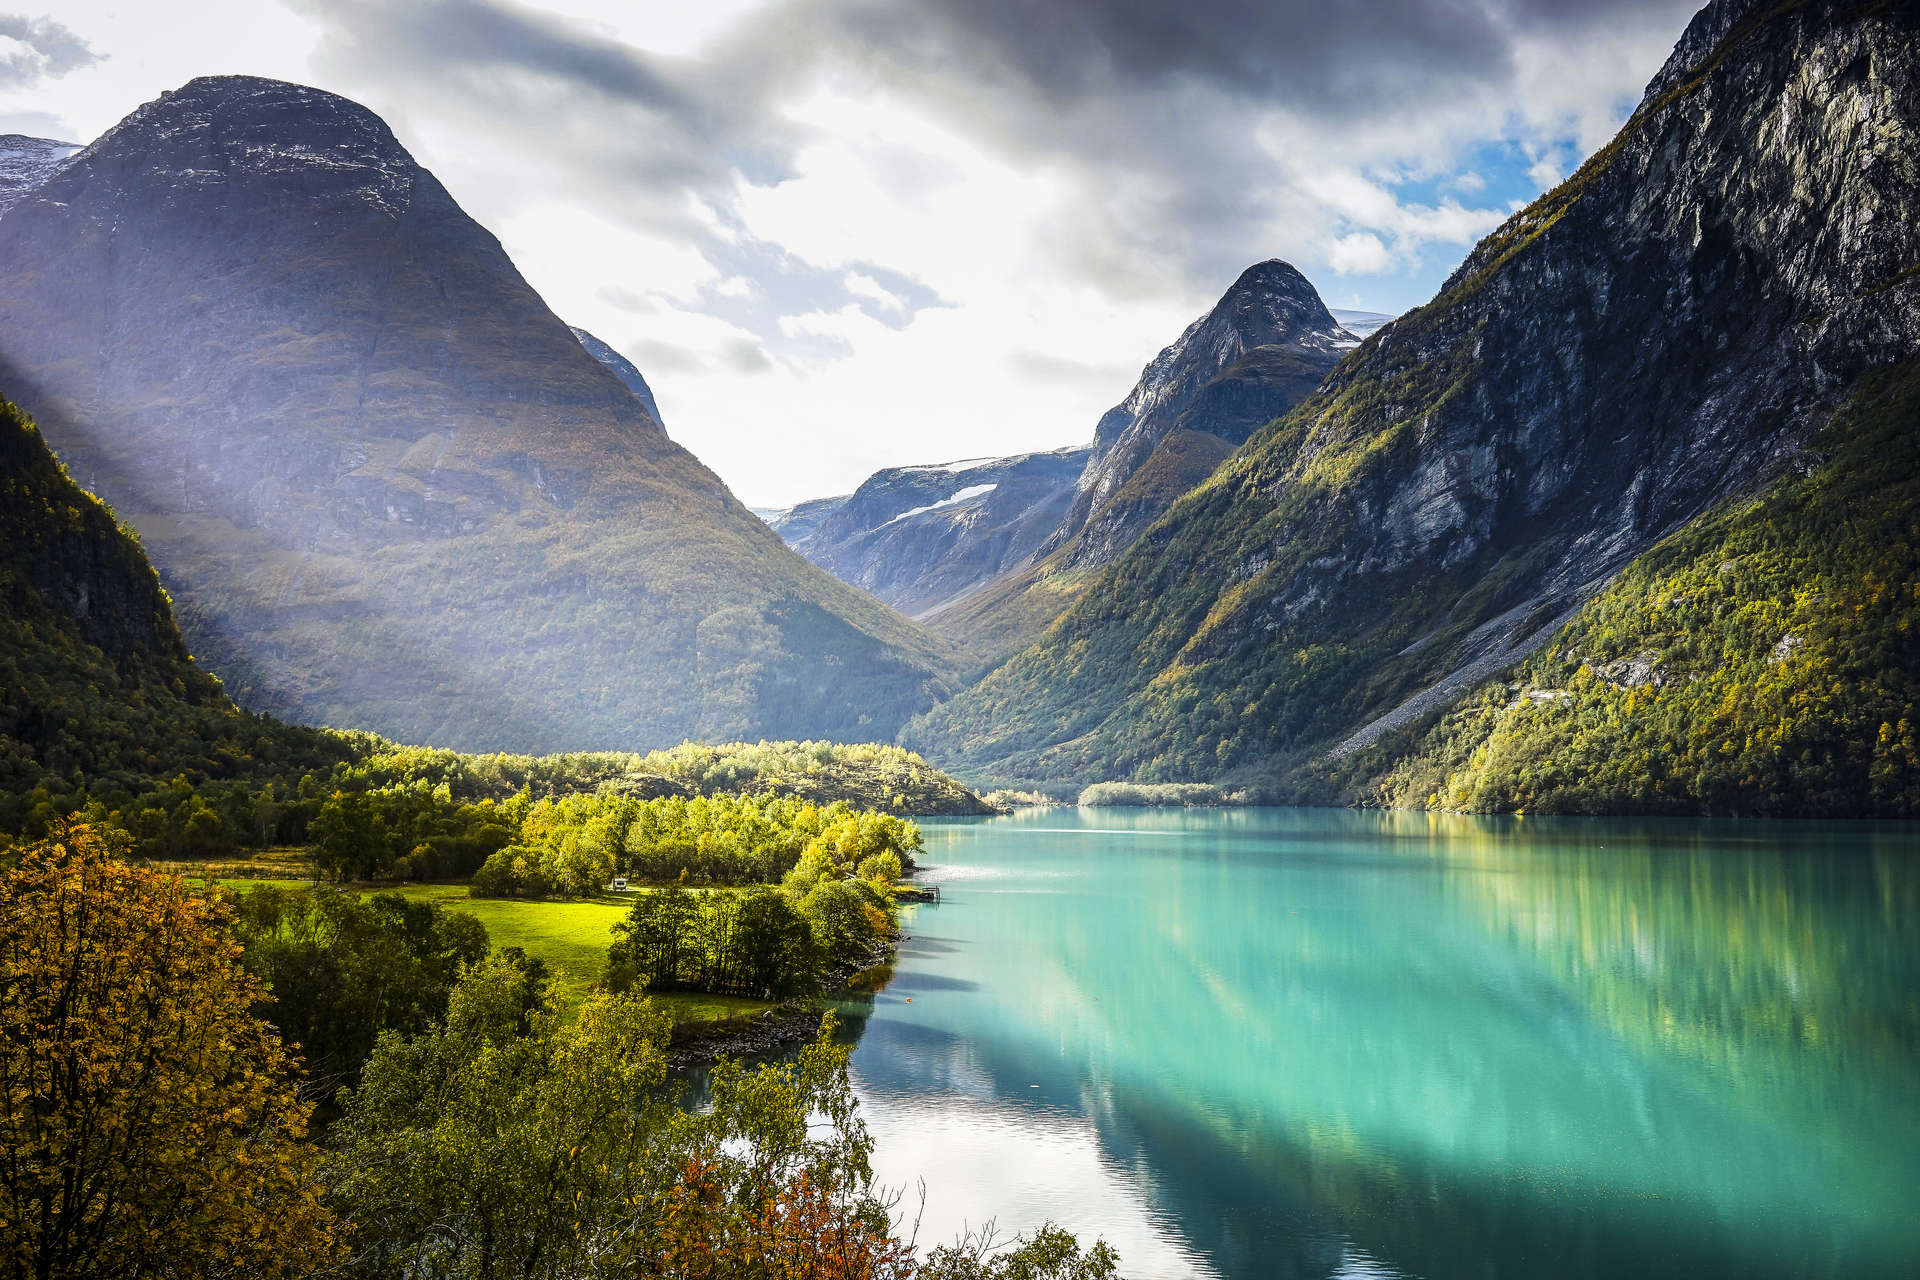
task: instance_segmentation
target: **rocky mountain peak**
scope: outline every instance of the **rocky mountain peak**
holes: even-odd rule
[[[1342,350],[1353,345],[1352,336],[1339,325],[1311,283],[1294,266],[1277,258],[1249,266],[1229,289],[1210,317],[1219,315],[1241,340],[1244,349],[1272,345],[1289,346],[1309,350]]]
[[[1647,86],[1638,109],[1643,110],[1698,69],[1722,42],[1739,26],[1767,10],[1788,7],[1779,5],[1776,0],[1710,0],[1691,20],[1669,57]]]
[[[1104,565],[1175,498],[1255,430],[1302,400],[1359,340],[1338,324],[1310,282],[1292,265],[1273,258],[1248,267],[1213,307],[1151,361],[1127,398],[1101,418],[1074,508],[1042,553],[1051,553],[1079,540],[1069,557],[1076,566]],[[1123,517],[1102,523],[1098,513],[1113,504],[1177,431],[1203,437],[1208,447],[1189,451],[1185,461],[1150,470],[1167,472],[1135,487],[1152,490],[1126,503]]]
[[[92,172],[109,174],[124,199],[141,198],[155,184],[245,187],[260,190],[281,189],[288,203],[307,203],[322,195],[335,203],[360,203],[394,217],[408,210],[423,172],[380,117],[351,100],[311,87],[251,76],[201,76],[141,106],[85,150],[82,157]]]

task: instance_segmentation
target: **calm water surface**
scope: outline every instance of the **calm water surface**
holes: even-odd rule
[[[1466,818],[1281,810],[1161,813],[1059,809],[990,820],[928,823],[925,861],[944,901],[914,910],[891,982],[855,1015],[853,1067],[884,1182],[927,1185],[923,1241],[989,1218],[1016,1230],[1050,1219],[1117,1245],[1129,1276],[1816,1277],[1920,1275],[1920,827]]]

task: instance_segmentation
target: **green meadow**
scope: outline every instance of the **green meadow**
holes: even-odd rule
[[[567,988],[566,1004],[576,1003],[602,975],[614,924],[625,916],[633,896],[608,894],[585,900],[543,900],[469,897],[465,884],[412,884],[364,891],[392,893],[470,914],[481,921],[494,948],[515,947],[545,962],[556,979]],[[744,997],[689,992],[656,994],[653,999],[669,1009],[676,1023],[718,1020],[771,1008],[771,1002]],[[216,882],[233,893],[241,893],[261,883],[286,883],[252,878],[220,877]]]

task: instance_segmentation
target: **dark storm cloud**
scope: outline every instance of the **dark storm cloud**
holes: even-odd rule
[[[1077,97],[1123,81],[1143,86],[1188,79],[1278,103],[1325,108],[1375,107],[1463,82],[1483,83],[1511,73],[1516,39],[1570,39],[1604,26],[1653,18],[1667,26],[1694,6],[1669,0],[1373,0],[1362,3],[1238,0],[1184,3],[1172,0],[931,0],[913,21],[939,21],[955,32],[965,33],[1051,96]],[[867,40],[884,45],[901,26],[887,6],[851,9],[847,24]],[[908,43],[927,51],[934,44],[923,35]]]
[[[1400,146],[1397,163],[1446,163],[1445,149],[1469,127],[1485,134],[1529,108],[1521,85],[1526,58],[1552,60],[1555,90],[1574,99],[1587,78],[1608,101],[1636,93],[1611,66],[1589,65],[1588,45],[1638,32],[1658,54],[1683,28],[1693,0],[1371,0],[1367,3],[1234,0],[790,0],[754,14],[695,58],[657,57],[588,27],[501,0],[443,0],[399,5],[369,0],[296,0],[330,28],[322,63],[344,80],[406,85],[407,107],[459,120],[526,158],[528,193],[560,187],[624,222],[697,245],[716,263],[752,248],[747,229],[726,222],[737,175],[764,186],[788,176],[808,135],[782,109],[815,85],[896,97],[956,126],[1018,165],[1050,165],[1082,190],[1085,212],[1048,247],[1053,262],[1117,298],[1225,283],[1247,261],[1324,242],[1348,229],[1302,193],[1303,178],[1325,170],[1330,153],[1354,165]],[[903,192],[938,185],[921,156],[868,157]],[[824,277],[808,302],[827,310],[848,300]]]
[[[101,59],[84,40],[62,24],[50,18],[35,18],[14,14],[0,14],[0,36],[12,39],[25,47],[0,59],[0,87],[23,87],[97,63]]]

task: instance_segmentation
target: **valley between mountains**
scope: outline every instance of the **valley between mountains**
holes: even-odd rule
[[[158,652],[123,582],[101,567],[39,592],[132,698],[232,699],[254,714],[475,752],[645,751],[692,739],[895,741],[973,784],[1069,795],[1089,783],[1200,784],[1243,800],[1533,811],[1905,815],[1916,811],[1915,366],[1920,359],[1919,42],[1910,5],[1719,3],[1702,9],[1616,138],[1473,249],[1430,302],[1396,318],[1336,313],[1288,262],[1256,262],[1150,362],[1076,447],[887,468],[843,495],[756,516],[668,432],[644,370],[549,309],[490,235],[365,107],[319,90],[250,77],[200,78],[145,105],[86,147],[18,136],[0,140],[0,381],[71,478],[109,503],[158,570],[193,662],[159,684],[124,665]],[[10,681],[6,750],[49,768],[38,686]],[[35,581],[24,534],[8,546],[15,582]]]

